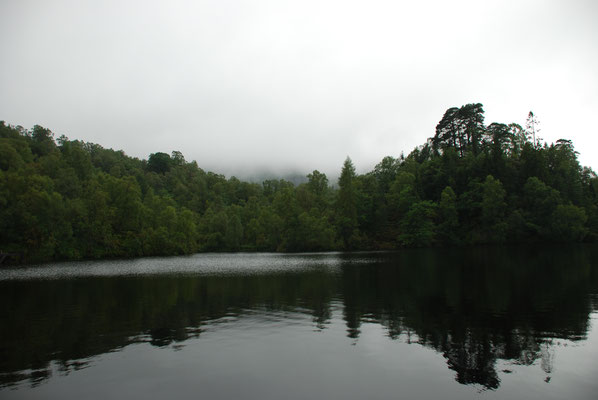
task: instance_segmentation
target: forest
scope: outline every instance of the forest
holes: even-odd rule
[[[49,129],[37,125],[29,129],[0,122],[0,251],[19,255],[17,262],[30,262],[187,254],[202,252],[273,251],[280,252],[390,250],[405,247],[451,246],[545,242],[596,242],[598,238],[598,176],[589,168],[580,166],[572,141],[563,139],[549,145],[537,137],[537,121],[531,111],[525,127],[512,123],[485,123],[483,104],[474,103],[448,109],[436,127],[435,135],[410,153],[384,157],[371,172],[358,175],[350,158],[345,159],[338,182],[329,182],[326,175],[316,170],[307,175],[307,182],[297,185],[282,179],[270,179],[258,184],[203,170],[196,161],[187,162],[180,151],[151,153],[145,161],[102,146],[54,135]]]

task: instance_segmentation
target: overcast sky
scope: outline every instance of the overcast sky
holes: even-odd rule
[[[560,138],[572,139],[583,164],[598,169],[598,0],[528,1],[418,1],[284,0],[56,1],[0,0],[0,54],[0,120],[30,128],[37,123],[69,138],[90,141],[145,159],[152,152],[178,150],[205,169],[237,174],[258,169],[310,171],[314,169],[337,175],[347,154],[360,172],[367,172],[386,155],[406,154],[435,134],[435,127],[447,108],[477,101],[484,105],[487,122],[523,123],[532,109],[540,121],[541,136],[550,143]]]

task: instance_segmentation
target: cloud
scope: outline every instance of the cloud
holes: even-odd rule
[[[388,1],[209,1],[137,2],[19,1],[1,5],[5,21],[0,28],[0,49],[5,56],[0,81],[0,118],[10,123],[28,126],[39,123],[61,134],[124,150],[128,154],[145,158],[150,152],[179,150],[206,169],[231,172],[262,168],[337,171],[348,154],[362,173],[386,156],[407,153],[434,134],[434,127],[447,108],[473,102],[484,103],[488,122],[523,122],[530,109],[541,119],[544,139],[571,138],[581,153],[581,161],[597,169],[592,118],[598,104],[596,8],[592,1],[567,2],[441,1],[404,2]]]

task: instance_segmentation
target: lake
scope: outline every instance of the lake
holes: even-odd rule
[[[176,399],[343,399],[386,398],[593,399],[598,389],[598,246],[573,246],[483,247],[457,249],[419,249],[388,253],[245,254],[202,254],[180,257],[60,263],[23,267],[4,267],[0,272],[0,399],[117,398]]]

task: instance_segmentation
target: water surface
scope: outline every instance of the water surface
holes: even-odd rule
[[[444,250],[408,250],[397,253],[241,254],[205,254],[183,257],[51,264],[0,270],[0,398],[46,399],[79,396],[90,399],[137,397],[301,399],[339,398],[593,398],[598,388],[598,263],[598,247],[592,246],[516,248],[476,248]]]

